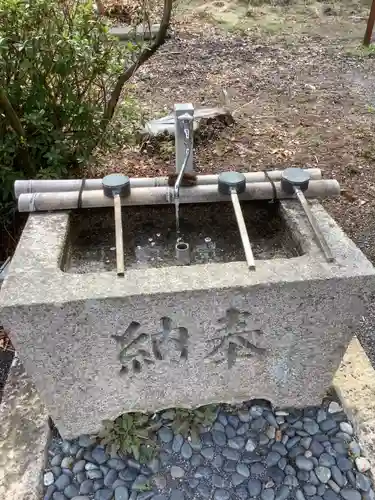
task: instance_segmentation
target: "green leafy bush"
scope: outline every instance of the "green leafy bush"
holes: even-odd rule
[[[119,76],[130,63],[138,48],[131,44],[123,45],[110,35],[106,23],[94,14],[92,1],[74,0],[0,0],[0,208],[10,201],[14,179],[23,177],[56,178],[74,175],[96,146],[106,147],[113,137],[114,132],[121,135],[123,143],[137,118],[135,103],[129,97],[122,105],[121,115],[125,117],[127,130],[117,124],[108,128],[103,120],[104,107]]]
[[[161,427],[161,423],[153,423],[148,415],[132,413],[122,415],[113,421],[104,421],[103,428],[99,435],[100,442],[107,447],[110,453],[116,453],[120,451],[125,454],[133,455],[135,459],[144,462],[150,459],[153,455],[156,449],[156,439],[155,432]]]
[[[170,426],[176,434],[181,434],[186,437],[189,436],[194,440],[198,440],[199,434],[203,428],[211,427],[217,416],[217,408],[214,404],[201,407],[190,410],[182,408],[176,409],[174,417],[170,422]]]

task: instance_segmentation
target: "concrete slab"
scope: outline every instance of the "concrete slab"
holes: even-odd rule
[[[97,431],[103,420],[127,411],[154,411],[172,406],[189,407],[220,402],[234,403],[255,398],[265,398],[277,406],[300,407],[319,404],[328,387],[350,341],[366,312],[375,283],[373,266],[346,236],[318,203],[312,207],[334,255],[335,263],[327,264],[298,205],[292,201],[282,203],[283,218],[301,247],[302,255],[294,258],[258,260],[256,272],[249,273],[245,262],[128,270],[124,279],[119,279],[111,272],[88,273],[84,275],[66,274],[60,268],[69,229],[69,213],[35,214],[30,217],[14,257],[0,295],[3,323],[61,434],[66,438]]]
[[[45,406],[41,401],[34,386],[25,372],[16,354],[12,364],[4,392],[3,401],[0,407],[0,498],[4,500],[41,500],[43,491],[42,474],[46,461],[46,452],[49,441],[50,431],[48,423],[48,416]]]

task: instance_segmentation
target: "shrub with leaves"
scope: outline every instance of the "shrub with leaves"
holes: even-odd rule
[[[190,410],[181,408],[176,409],[174,418],[171,420],[170,425],[175,434],[181,434],[186,437],[189,436],[194,440],[198,440],[199,434],[202,430],[202,428],[206,428],[211,427],[215,420],[217,415],[217,408],[214,404],[205,406]]]
[[[135,53],[139,48],[132,44],[123,45],[110,35],[107,24],[95,15],[92,2],[84,0],[0,0],[0,183],[2,187],[0,194],[0,205],[10,201],[14,179],[25,177],[40,177],[55,178],[72,175],[98,144],[104,146],[114,130],[121,131],[123,142],[127,132],[117,126],[109,129],[103,117],[105,106],[120,76],[131,63]],[[122,114],[126,119],[130,133],[137,117],[133,100],[124,99]]]
[[[156,449],[156,432],[162,425],[157,422],[152,422],[149,416],[141,414],[131,413],[122,415],[113,421],[104,421],[103,428],[98,437],[103,445],[105,445],[111,454],[116,453],[119,451],[124,454],[133,455],[135,459],[144,462],[152,458]]]

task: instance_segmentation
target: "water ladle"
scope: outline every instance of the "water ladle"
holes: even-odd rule
[[[248,235],[238,195],[244,192],[246,188],[246,179],[244,174],[231,171],[219,174],[218,181],[218,189],[220,194],[226,195],[230,195],[243,246],[247,263],[250,270],[255,270],[255,263],[250,241]]]
[[[332,263],[334,260],[333,256],[325,238],[312,212],[305,196],[303,192],[308,189],[310,179],[310,175],[307,171],[300,168],[292,167],[284,170],[281,177],[281,187],[285,192],[290,194],[294,193],[301,205],[314,232],[320,247],[324,254],[327,261]]]
[[[117,275],[124,276],[125,269],[124,262],[124,254],[123,235],[122,224],[121,201],[121,196],[128,196],[131,190],[129,177],[122,174],[111,174],[106,176],[102,179],[102,183],[104,195],[113,199],[114,205],[115,229],[116,255]]]

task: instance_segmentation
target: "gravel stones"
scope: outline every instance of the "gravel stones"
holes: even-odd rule
[[[230,496],[229,492],[227,490],[221,489],[217,489],[214,494],[214,500],[229,500]]]
[[[65,475],[60,475],[56,480],[54,484],[57,490],[62,491],[69,485],[71,481],[69,476]]]
[[[309,459],[304,456],[299,455],[299,456],[296,457],[296,465],[298,468],[299,469],[305,471],[311,471],[314,467],[314,463]]]
[[[248,490],[251,497],[255,497],[259,495],[261,491],[262,487],[262,484],[260,480],[258,479],[250,479],[248,482]]]
[[[172,466],[170,471],[172,478],[180,478],[184,477],[185,473],[184,469],[178,466]]]
[[[318,466],[315,470],[315,473],[320,482],[326,484],[330,480],[331,476],[331,470],[327,467],[322,466]]]
[[[225,433],[221,431],[213,430],[212,433],[213,442],[218,446],[221,447],[225,446],[227,442],[227,438]]]

